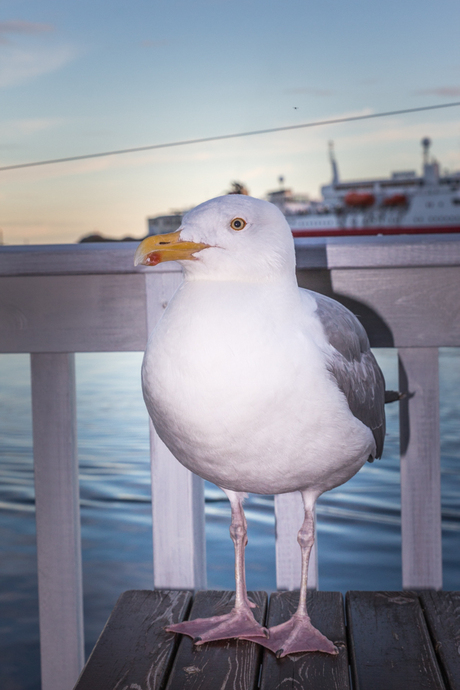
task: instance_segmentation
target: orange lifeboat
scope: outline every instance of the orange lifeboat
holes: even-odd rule
[[[382,201],[382,206],[394,208],[395,207],[405,206],[407,203],[407,199],[406,195],[402,194],[396,194],[387,197]]]
[[[349,192],[345,197],[345,202],[347,206],[355,208],[368,208],[375,204],[375,198],[373,194],[367,193]]]

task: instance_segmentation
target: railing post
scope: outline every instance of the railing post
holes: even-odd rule
[[[296,492],[275,495],[276,545],[276,581],[278,590],[296,590],[300,588],[301,574],[301,552],[297,539],[297,535],[304,520],[304,511],[301,493],[297,490]],[[317,536],[311,552],[308,573],[308,589],[318,589]]]
[[[32,402],[38,574],[42,690],[71,690],[77,679],[84,662],[83,610],[78,468],[76,437],[76,416],[74,355],[67,353],[41,353],[31,355]]]
[[[206,587],[206,552],[204,506],[204,481],[189,471],[178,462],[159,438],[150,421],[150,437],[152,484],[153,551],[154,559],[154,587],[159,588],[180,588],[201,589]],[[174,292],[182,280],[182,274],[173,272],[161,274],[157,273],[146,273],[147,320],[148,334],[152,331]]]
[[[400,403],[401,485],[402,558],[403,589],[442,589],[441,497],[440,492],[440,441],[439,418],[439,369],[437,348],[400,348],[399,353],[399,390],[407,395]]]

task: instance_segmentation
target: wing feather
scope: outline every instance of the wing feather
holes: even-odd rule
[[[337,301],[320,294],[306,290],[317,302],[317,314],[331,346],[328,364],[329,369],[347,400],[352,414],[372,431],[376,445],[376,458],[380,458],[382,454],[385,434],[385,414],[384,410],[385,392],[385,382],[382,372],[373,355],[365,329],[353,313]]]

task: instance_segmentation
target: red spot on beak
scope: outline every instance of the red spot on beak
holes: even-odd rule
[[[155,266],[156,265],[161,262],[161,254],[158,252],[152,252],[150,253],[149,253],[145,260],[145,265]]]

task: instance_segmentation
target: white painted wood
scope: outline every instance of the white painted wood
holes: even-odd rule
[[[301,574],[301,554],[299,545],[297,541],[297,535],[304,519],[304,512],[302,498],[300,492],[292,492],[275,496],[276,546],[276,581],[278,590],[298,590],[300,586]],[[317,533],[310,557],[308,573],[308,589],[318,589]]]
[[[0,352],[118,351],[143,350],[147,335],[143,313],[145,308],[144,274],[161,285],[162,276],[180,275],[178,264],[167,264],[155,268],[135,269],[132,262],[135,245],[72,245],[52,247],[2,247],[3,274],[20,270],[20,264],[37,274],[22,277],[0,276]],[[438,236],[383,238],[308,238],[308,245],[298,247],[298,255],[310,257],[306,268],[331,267],[331,271],[301,270],[299,274],[303,285],[321,273],[324,291],[342,299],[360,315],[364,308],[374,316],[364,323],[374,346],[421,347],[460,346],[460,311],[456,308],[460,300],[460,236],[443,240]],[[406,268],[358,268],[365,265],[398,265],[397,257]],[[52,273],[67,270],[67,275],[42,275],[46,268]],[[74,275],[86,271],[87,275]]]
[[[300,238],[295,240],[298,268],[362,268],[460,265],[460,235],[444,234],[434,235]],[[174,262],[163,264],[154,268],[144,267],[134,267],[133,259],[138,242],[100,243],[55,245],[0,246],[0,275],[62,275],[79,274],[180,272],[180,266]]]
[[[179,588],[202,589],[206,587],[206,552],[204,506],[204,481],[182,466],[171,453],[158,436],[150,422],[151,461],[154,573],[154,587],[159,588]],[[151,332],[167,305],[182,279],[181,275],[176,273],[163,274],[160,281],[157,275],[151,274],[145,276],[145,286],[147,298],[147,329]]]
[[[65,353],[33,354],[31,360],[33,428],[39,599],[42,690],[72,690],[84,663],[83,632],[83,610],[78,468],[76,440],[76,415],[74,355]]]
[[[0,275],[56,275],[126,273],[140,273],[153,271],[160,272],[181,272],[180,265],[175,262],[162,265],[154,269],[145,267],[134,267],[134,256],[139,242],[124,242],[122,243],[100,243],[52,245],[0,246]]]
[[[60,276],[0,277],[0,352],[79,352],[102,351],[138,351],[144,349],[147,338],[145,319],[145,296],[144,277],[140,275],[94,275],[78,276]]]
[[[177,271],[167,273],[153,272],[143,275],[116,275],[0,277],[0,352],[119,351],[144,350],[147,338],[145,315],[145,277],[160,290],[167,280],[181,280]],[[298,274],[302,285],[319,289],[339,299],[361,316],[373,346],[422,347],[460,346],[460,267],[447,266],[430,268],[333,270],[329,272],[304,271]],[[323,278],[319,285],[311,282],[319,273]]]
[[[402,553],[403,585],[405,589],[431,588],[442,589],[441,497],[440,492],[440,453],[438,352],[436,348],[399,349],[399,369],[400,391],[408,394],[400,404],[401,480]]]
[[[460,235],[445,234],[413,235],[330,238],[326,239],[327,253],[327,268],[357,268],[439,266],[458,265],[460,261]]]
[[[347,270],[335,269],[330,272],[331,294],[340,300],[361,317],[373,346],[422,347],[460,346],[460,266],[437,267],[362,269]]]
[[[159,438],[150,422],[151,437],[152,504],[154,583],[155,588],[167,588],[206,589],[206,559],[204,517],[204,481],[189,471],[178,462]]]

